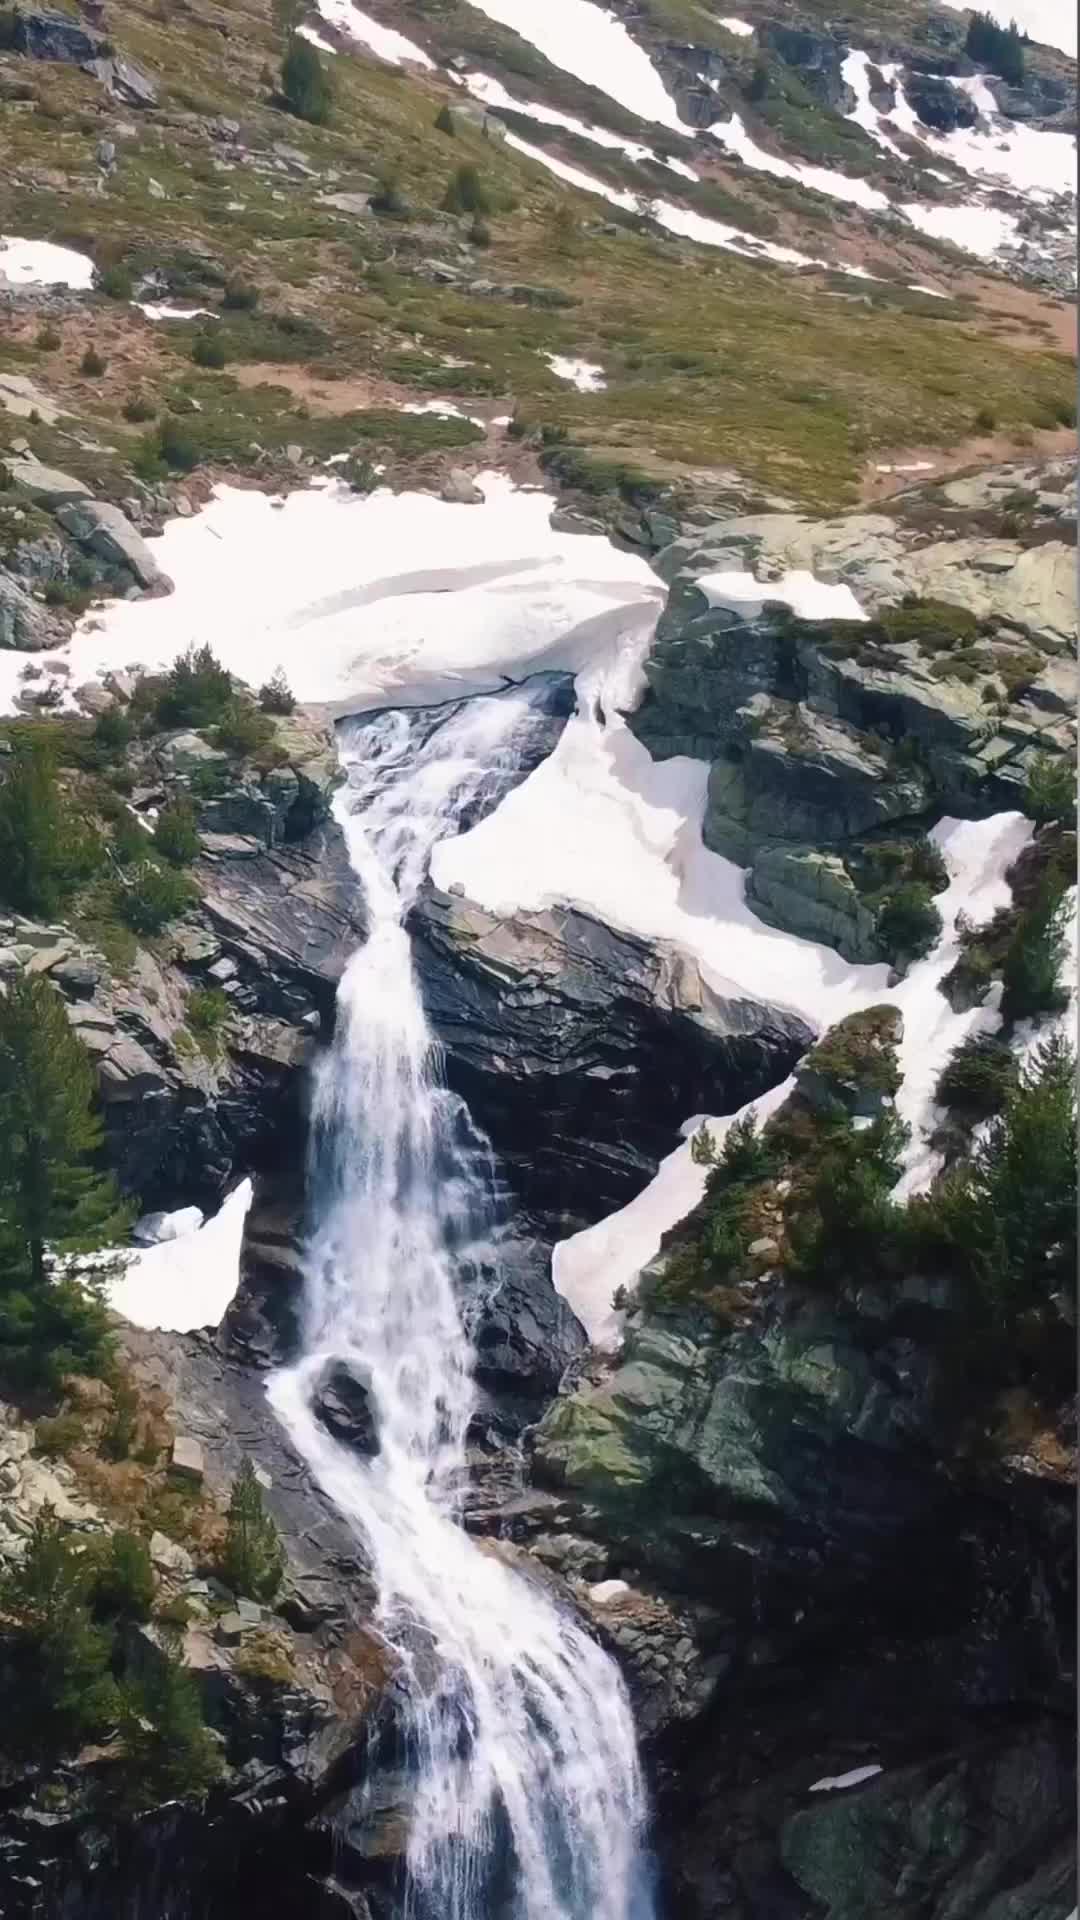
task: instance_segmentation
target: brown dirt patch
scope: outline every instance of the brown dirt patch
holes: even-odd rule
[[[1027,429],[1023,436],[1000,433],[975,436],[946,449],[923,446],[878,450],[863,472],[859,497],[862,504],[883,500],[896,494],[941,481],[968,469],[1033,458],[1047,458],[1072,452],[1076,444],[1075,430],[1065,427],[1053,429]]]

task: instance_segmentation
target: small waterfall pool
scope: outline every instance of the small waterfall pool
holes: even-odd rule
[[[370,917],[370,932],[341,979],[336,1037],[316,1083],[310,1166],[312,1209],[303,1358],[271,1382],[271,1401],[318,1481],[369,1546],[378,1585],[379,1625],[396,1654],[413,1782],[403,1913],[426,1920],[651,1920],[653,1908],[644,1838],[646,1810],[629,1702],[617,1667],[553,1595],[474,1543],[457,1522],[473,1393],[472,1356],[457,1280],[459,1265],[490,1239],[497,1226],[490,1152],[456,1099],[440,1083],[438,1058],[414,978],[406,920],[435,843],[518,769],[534,721],[535,692],[522,690],[464,703],[418,746],[400,711],[364,723],[362,760],[342,742],[349,779],[336,804]],[[366,1383],[380,1447],[373,1461],[361,1461],[327,1434],[311,1402],[328,1365],[343,1361]]]

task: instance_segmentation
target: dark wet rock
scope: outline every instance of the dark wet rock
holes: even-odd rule
[[[102,36],[83,25],[75,16],[57,11],[21,7],[15,10],[11,35],[12,50],[32,58],[79,65],[98,56],[104,45]]]
[[[939,132],[947,133],[977,125],[980,116],[971,99],[946,78],[927,72],[909,72],[905,81],[905,89],[908,100],[923,124]]]
[[[130,106],[153,107],[159,98],[157,84],[140,66],[116,50],[107,38],[70,15],[46,9],[17,6],[13,11],[11,50],[33,59],[76,65],[97,78],[115,98]]]
[[[665,943],[649,944],[568,909],[502,917],[428,886],[412,917],[417,967],[430,1020],[444,1050],[447,1078],[491,1139],[517,1200],[556,1233],[565,1233],[625,1204],[652,1175],[689,1113],[731,1109],[781,1078],[812,1036],[800,1018],[744,996],[726,997],[706,983],[692,957]]]
[[[768,22],[759,29],[759,40],[786,65],[794,69],[807,90],[828,107],[847,109],[850,90],[842,76],[842,63],[846,49],[842,42],[809,29]]]
[[[315,1389],[312,1402],[316,1415],[333,1437],[361,1455],[372,1456],[379,1451],[378,1433],[368,1385],[359,1376],[355,1368],[344,1362],[334,1362],[326,1370]]]
[[[535,1420],[558,1386],[569,1363],[585,1347],[586,1335],[570,1308],[555,1290],[550,1273],[550,1249],[546,1242],[517,1240],[507,1237],[495,1243],[489,1269],[463,1276],[466,1317],[476,1356],[475,1377],[480,1394],[479,1419],[502,1437],[515,1437]]]

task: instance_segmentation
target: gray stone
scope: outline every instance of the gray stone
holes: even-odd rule
[[[460,468],[452,468],[449,473],[440,490],[440,499],[453,504],[474,505],[483,505],[485,495],[468,472]]]
[[[239,1644],[247,1632],[251,1631],[252,1623],[245,1619],[237,1609],[224,1614],[218,1619],[215,1629],[215,1638],[221,1645],[234,1646]]]
[[[34,381],[26,375],[5,372],[0,374],[0,406],[13,415],[24,418],[36,413],[44,424],[50,426],[55,424],[61,413],[59,405]],[[14,440],[9,444],[14,453],[29,453],[29,448],[26,440]]]
[[[166,774],[175,776],[188,774],[200,768],[216,765],[225,768],[228,764],[228,755],[220,749],[214,747],[199,734],[191,731],[183,731],[168,738],[157,749],[157,758]]]
[[[839,856],[817,852],[812,849],[767,846],[758,851],[747,878],[746,896],[759,916],[768,923],[833,947],[845,958],[856,963],[873,963],[881,958],[876,935],[876,914],[866,906]]]
[[[31,597],[8,573],[0,569],[0,648],[24,651],[42,651],[54,646],[66,637],[65,627],[49,610]]]
[[[90,489],[80,480],[48,467],[31,456],[7,457],[5,463],[10,482],[48,506],[55,506],[65,502],[90,497]]]
[[[59,962],[51,971],[52,980],[66,993],[77,999],[86,999],[93,995],[101,975],[101,970],[98,962],[84,954],[75,954]]]
[[[170,1469],[174,1475],[200,1485],[204,1479],[205,1467],[203,1449],[199,1441],[189,1435],[179,1434],[173,1440],[170,1458]]]
[[[185,1577],[194,1573],[195,1563],[193,1556],[181,1545],[159,1531],[150,1534],[149,1551],[152,1562],[158,1570]]]
[[[171,590],[171,583],[163,573],[145,541],[118,506],[90,500],[84,503],[60,506],[56,517],[72,536],[108,561],[126,566],[143,588],[160,592]]]

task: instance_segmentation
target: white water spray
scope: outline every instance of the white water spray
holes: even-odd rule
[[[465,1477],[465,1441],[473,1404],[472,1357],[454,1274],[485,1243],[492,1224],[490,1159],[461,1105],[439,1084],[437,1055],[418,994],[404,919],[425,873],[429,851],[498,772],[513,765],[531,716],[525,691],[467,703],[416,750],[406,717],[394,713],[364,728],[364,763],[353,762],[337,809],[369,910],[370,934],[340,982],[336,1039],[316,1085],[312,1170],[320,1217],[308,1264],[305,1358],[271,1383],[272,1402],[324,1489],[369,1545],[378,1584],[380,1628],[400,1659],[413,1791],[403,1913],[438,1920],[648,1920],[653,1906],[641,1846],[644,1807],[630,1707],[616,1666],[550,1593],[474,1543],[454,1520]],[[345,1361],[366,1382],[378,1426],[379,1454],[363,1464],[328,1435],[312,1413],[311,1396],[330,1361]]]

